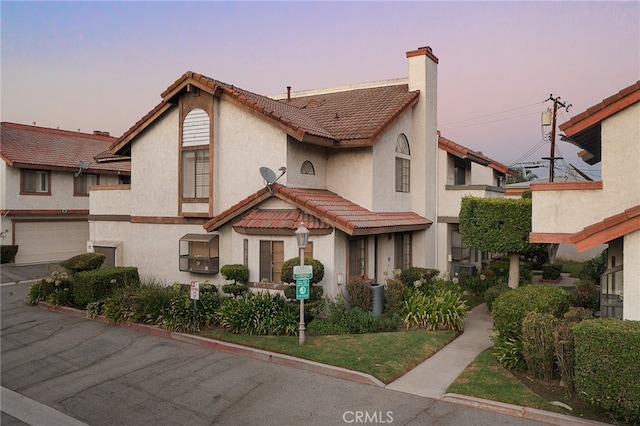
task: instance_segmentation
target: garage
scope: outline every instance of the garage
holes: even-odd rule
[[[16,264],[51,262],[55,262],[67,259],[75,255],[86,252],[87,242],[89,238],[89,228],[88,221],[67,221],[54,220],[50,221],[14,221],[15,242],[19,247],[15,260]]]

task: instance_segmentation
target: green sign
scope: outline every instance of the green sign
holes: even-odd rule
[[[309,279],[313,277],[313,272],[312,265],[302,265],[298,266],[294,266],[293,269],[293,278],[297,280],[300,279]]]
[[[306,279],[297,279],[296,282],[296,299],[298,300],[309,299],[309,279],[304,278]]]

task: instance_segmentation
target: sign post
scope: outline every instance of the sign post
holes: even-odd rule
[[[197,310],[196,301],[199,300],[199,282],[195,281],[191,281],[190,286],[190,297],[193,301],[193,310],[194,322],[195,324]]]

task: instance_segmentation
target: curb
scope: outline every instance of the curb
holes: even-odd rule
[[[538,421],[554,425],[562,426],[569,425],[581,425],[585,426],[594,425],[605,425],[605,423],[584,419],[577,417],[551,412],[533,408],[519,406],[475,397],[452,393],[447,393],[440,398],[441,400],[493,412],[526,419]]]
[[[173,332],[151,325],[131,323],[112,324],[104,316],[88,317],[85,311],[68,307],[52,305],[46,302],[38,302],[38,307],[67,314],[75,317],[92,320],[115,326],[126,328],[147,334],[197,345],[207,348],[244,356],[281,365],[305,370],[329,376],[384,388],[385,384],[376,378],[368,374],[320,363],[291,356],[221,341],[185,333]]]

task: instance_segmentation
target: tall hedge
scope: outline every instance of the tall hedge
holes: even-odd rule
[[[573,328],[575,357],[575,386],[577,394],[582,398],[609,411],[615,416],[631,422],[640,422],[640,321],[619,320],[608,318],[582,321]]]

